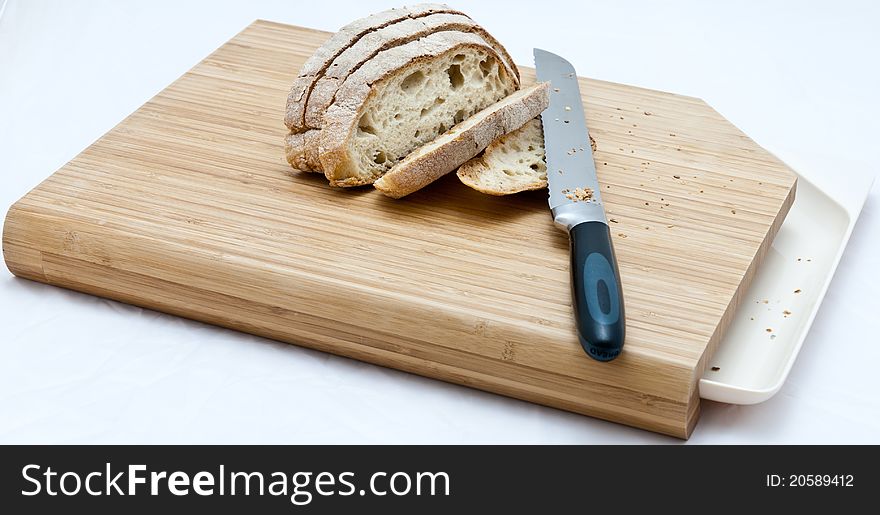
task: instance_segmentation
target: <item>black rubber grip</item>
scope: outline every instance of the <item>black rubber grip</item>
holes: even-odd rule
[[[625,337],[625,325],[624,302],[619,273],[608,226],[604,223],[596,221],[580,223],[570,229],[573,306],[579,340],[584,349],[589,356],[600,361],[610,361],[617,357],[623,348]]]

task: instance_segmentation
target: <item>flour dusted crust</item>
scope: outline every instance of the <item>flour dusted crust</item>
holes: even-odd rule
[[[285,155],[288,162],[294,169],[306,172],[321,172],[322,169],[319,158],[320,130],[313,129],[305,132],[297,133],[289,133],[285,138]]]
[[[285,121],[288,128],[295,132],[304,130],[305,101],[314,83],[324,72],[336,57],[366,34],[389,25],[408,18],[417,18],[437,13],[464,14],[443,4],[426,3],[413,6],[387,10],[355,21],[343,27],[326,41],[304,64],[289,93]]]
[[[374,186],[388,196],[395,198],[400,198],[418,190],[457,168],[480,152],[498,138],[520,128],[543,111],[549,105],[549,83],[541,83],[515,93],[479,112],[454,127],[430,143],[411,153],[375,182]]]
[[[335,101],[327,111],[321,132],[320,159],[325,175],[333,186],[354,186],[371,184],[407,154],[434,139],[453,125],[516,91],[517,83],[494,49],[477,34],[450,31],[435,33],[415,41],[383,51],[349,76],[337,92]]]

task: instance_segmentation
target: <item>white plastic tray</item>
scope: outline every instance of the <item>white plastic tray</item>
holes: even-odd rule
[[[700,381],[700,396],[705,399],[735,404],[756,404],[771,398],[782,386],[798,354],[833,276],[873,182],[873,176],[862,175],[858,166],[846,167],[845,176],[835,175],[843,171],[840,161],[812,155],[801,167],[794,156],[779,155],[783,160],[798,171],[799,178],[795,201],[742,302],[725,336]]]

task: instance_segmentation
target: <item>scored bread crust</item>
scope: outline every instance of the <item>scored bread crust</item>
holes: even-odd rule
[[[359,175],[358,165],[349,153],[350,143],[356,133],[358,122],[363,113],[362,108],[376,92],[375,85],[395,75],[403,75],[420,63],[468,48],[486,53],[501,62],[493,48],[476,34],[456,32],[437,32],[413,42],[386,50],[362,66],[343,83],[325,116],[324,127],[320,132],[319,158],[325,175],[333,186],[347,187],[371,184],[381,175],[374,172],[371,176]]]
[[[285,155],[288,162],[294,169],[307,172],[321,172],[321,164],[318,157],[319,155],[318,150],[320,143],[320,130],[311,130],[301,133],[290,133],[285,136]]]
[[[306,100],[315,82],[340,54],[366,34],[408,18],[417,18],[437,13],[446,13],[466,16],[466,15],[443,4],[427,3],[383,11],[357,20],[344,26],[319,47],[304,64],[290,90],[287,101],[285,123],[291,131],[300,132],[305,128],[304,123]]]
[[[518,129],[541,113],[549,104],[549,81],[518,91],[468,118],[431,142],[411,153],[375,182],[374,186],[388,196],[394,198],[401,198],[422,188],[446,174],[453,171],[479,153],[496,139]]]
[[[313,85],[310,92],[304,97],[305,109],[304,123],[307,128],[322,129],[325,112],[333,102],[337,90],[347,77],[365,63],[382,51],[414,41],[435,32],[454,31],[477,34],[493,47],[518,84],[518,70],[503,46],[484,29],[467,16],[443,13],[426,16],[414,19],[406,19],[365,35],[338,56]]]

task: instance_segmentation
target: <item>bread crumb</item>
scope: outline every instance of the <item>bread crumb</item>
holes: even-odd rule
[[[564,109],[566,111],[571,111],[571,107],[569,106],[565,106]]]
[[[590,201],[593,197],[593,190],[590,188],[584,188],[580,187],[573,189],[563,189],[562,192],[568,199],[575,202],[582,201]]]
[[[750,320],[754,321],[756,319],[753,317],[754,316],[750,317]]]
[[[799,288],[793,291],[795,292],[793,293],[798,294],[802,292],[803,291]]]
[[[764,304],[769,304],[769,302],[766,298],[765,300],[760,301]]]
[[[644,111],[644,115],[646,116],[650,116],[654,113],[648,111]]]
[[[773,329],[771,328],[766,328],[765,331],[769,333],[772,333]]]
[[[675,227],[675,225],[670,224],[666,226],[666,228],[670,229]]]
[[[734,214],[736,214],[736,210],[735,209],[731,209],[731,213]]]
[[[618,236],[622,238],[626,238],[627,236],[626,234],[622,233],[618,233]]]
[[[716,366],[712,366],[711,369],[713,371],[719,371],[720,369],[720,367]]]
[[[783,312],[783,316],[786,317],[790,316],[792,313],[792,312],[788,310],[784,310]]]
[[[679,179],[682,178],[678,175],[673,175],[673,178],[675,179]]]

